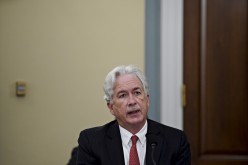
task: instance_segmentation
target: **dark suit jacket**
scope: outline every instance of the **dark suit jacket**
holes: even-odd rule
[[[78,151],[78,147],[74,147],[71,153],[71,156],[68,163],[66,164],[69,165],[76,165],[77,155]]]
[[[115,120],[103,126],[87,129],[81,132],[78,141],[79,145],[77,161],[77,165],[124,165],[124,157],[122,145],[121,137],[118,124],[116,120]],[[146,159],[145,157],[146,165],[153,165],[152,156],[152,149],[151,144],[155,146],[153,154],[156,165],[189,165],[191,161],[190,147],[185,135],[183,132],[177,129],[166,126],[154,121],[148,119],[147,140]]]

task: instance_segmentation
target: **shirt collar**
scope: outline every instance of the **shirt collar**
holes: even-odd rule
[[[126,145],[128,145],[133,134],[131,133],[127,130],[119,125],[120,131],[122,142]],[[137,133],[135,135],[139,138],[139,142],[140,141],[143,146],[145,142],[146,144],[146,136],[145,136],[147,132],[147,120],[141,130]]]

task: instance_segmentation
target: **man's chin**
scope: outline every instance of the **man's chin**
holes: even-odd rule
[[[137,125],[145,123],[144,122],[144,121],[143,117],[139,116],[137,117],[135,117],[129,118],[128,122],[132,125]]]

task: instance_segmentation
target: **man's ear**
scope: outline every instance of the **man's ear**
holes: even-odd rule
[[[149,107],[150,103],[150,99],[148,94],[147,96],[147,104]]]
[[[112,109],[112,106],[108,101],[107,105],[109,109]]]
[[[110,111],[112,115],[114,115],[113,104],[111,103],[107,103],[108,108]]]

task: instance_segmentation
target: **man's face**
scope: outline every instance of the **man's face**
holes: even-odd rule
[[[112,100],[108,105],[109,108],[111,112],[116,118],[118,122],[120,125],[128,130],[131,128],[135,127],[142,128],[146,120],[148,111],[149,103],[149,97],[145,94],[142,83],[141,82],[138,78],[138,77],[132,74],[125,74],[117,77],[114,89]]]

